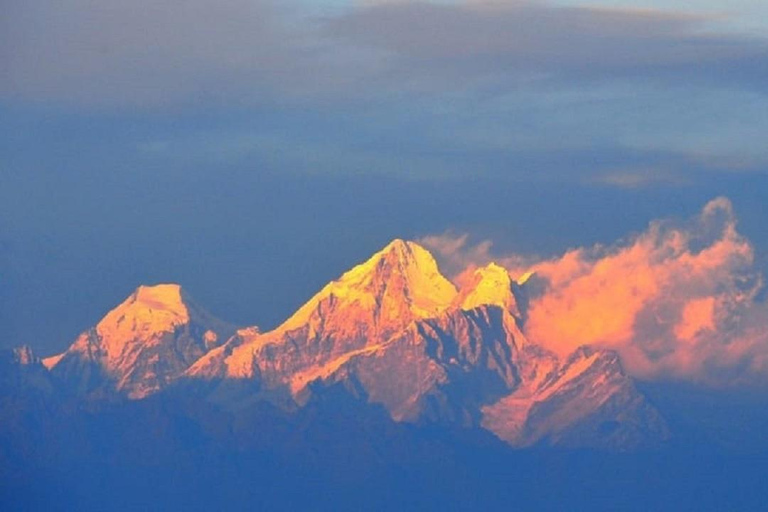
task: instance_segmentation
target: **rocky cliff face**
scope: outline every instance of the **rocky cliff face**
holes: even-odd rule
[[[631,379],[624,373],[617,355],[612,352],[583,347],[562,362],[550,354],[534,353],[526,356],[527,364],[534,373],[534,378],[526,379],[508,395],[482,408],[482,425],[513,446],[527,446],[542,442],[564,446],[581,447],[586,446],[619,449],[631,449],[652,444],[670,435],[663,419],[636,389]]]

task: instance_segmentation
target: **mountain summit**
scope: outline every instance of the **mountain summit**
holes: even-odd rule
[[[491,263],[486,266],[475,270],[469,282],[463,289],[459,296],[461,308],[467,310],[484,305],[492,305],[500,307],[519,317],[520,313],[512,286],[513,282],[507,270],[496,263]]]
[[[82,333],[64,353],[44,360],[44,364],[56,375],[76,382],[79,391],[88,393],[112,388],[133,398],[142,398],[162,388],[184,371],[196,360],[231,334],[232,328],[218,320],[198,306],[178,284],[161,284],[153,286],[140,286],[124,301],[110,312],[94,327]]]
[[[436,262],[431,254],[418,244],[396,239],[364,262],[354,267],[324,287],[279,327],[270,332],[242,332],[224,348],[215,351],[188,372],[190,376],[207,378],[224,375],[239,378],[252,378],[256,376],[275,385],[289,383],[292,373],[332,366],[357,351],[375,348],[416,320],[435,316],[450,306],[457,294],[455,286],[440,273]],[[213,359],[221,360],[221,364],[212,364]],[[226,358],[221,358],[224,352],[230,353]]]
[[[396,239],[363,263],[356,266],[326,286],[302,307],[278,329],[288,331],[301,327],[321,315],[327,320],[322,328],[342,333],[347,329],[354,330],[364,324],[367,329],[373,328],[379,334],[402,327],[414,318],[424,318],[438,314],[450,305],[457,293],[453,284],[440,273],[435,259],[427,250],[415,243]]]

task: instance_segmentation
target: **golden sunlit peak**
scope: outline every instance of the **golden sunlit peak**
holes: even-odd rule
[[[406,241],[399,238],[395,238],[384,247],[381,252],[388,252],[392,250],[407,250],[410,244],[415,246],[419,244],[412,242]]]
[[[410,281],[419,281],[421,276],[440,277],[442,286],[442,281],[449,282],[440,273],[436,262],[431,253],[417,243],[400,239],[395,239],[382,249],[376,253],[365,262],[359,265],[342,275],[338,282],[354,283],[361,280],[366,282],[377,276],[385,278],[394,274],[401,274]]]
[[[142,285],[137,288],[133,295],[135,301],[145,303],[156,305],[158,307],[166,307],[184,303],[183,292],[180,284],[170,283],[164,283],[155,285]]]
[[[397,281],[404,280],[401,284],[409,290],[408,298],[418,301],[420,296],[438,304],[448,304],[456,294],[455,288],[440,272],[436,261],[428,250],[414,242],[395,239],[365,262],[343,275],[340,281],[345,282],[354,282],[362,278],[362,284],[373,285],[376,289],[380,285],[392,286],[393,280]]]
[[[490,262],[487,266],[483,267],[477,269],[475,273],[482,276],[494,276],[494,278],[505,280],[510,280],[509,275],[507,270],[503,267],[494,262]]]
[[[190,312],[185,300],[185,295],[179,284],[160,284],[151,286],[140,286],[123,302],[107,314],[95,328],[103,341],[108,354],[115,357],[121,353],[123,345],[135,339],[141,339],[153,333],[171,332],[178,326],[190,322]]]
[[[323,325],[327,328],[341,321],[348,327],[356,329],[370,321],[379,326],[406,324],[415,317],[430,317],[446,309],[453,301],[457,293],[452,283],[440,273],[436,261],[428,250],[413,242],[395,239],[367,260],[343,274],[339,279],[330,283],[325,287],[281,326],[280,330],[289,330],[305,325],[315,314],[324,317]],[[334,321],[328,321],[328,317],[333,317]]]
[[[512,291],[512,281],[507,270],[494,262],[486,266],[475,270],[471,280],[462,292],[461,308],[466,310],[475,308],[484,305],[495,305],[513,312],[517,311],[516,301]]]
[[[400,239],[395,239],[374,255],[371,259],[387,258],[396,261],[418,260],[435,262],[430,252],[417,243]]]

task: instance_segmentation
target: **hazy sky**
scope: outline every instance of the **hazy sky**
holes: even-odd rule
[[[715,196],[730,197],[741,232],[755,244],[757,264],[765,268],[768,249],[768,144],[768,4],[760,1],[579,1],[329,2],[246,0],[202,1],[8,0],[0,17],[0,322],[3,347],[27,342],[44,354],[61,349],[140,284],[177,280],[215,314],[234,322],[272,327],[324,284],[395,237],[414,238],[448,231],[493,240],[497,251],[551,256],[572,247],[611,242],[644,229],[653,218],[690,218]]]

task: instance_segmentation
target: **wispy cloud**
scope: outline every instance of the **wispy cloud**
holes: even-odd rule
[[[0,59],[3,63],[2,93],[5,97],[74,103],[79,105],[148,106],[205,103],[257,104],[297,95],[311,84],[315,90],[333,89],[338,70],[334,59],[341,56],[324,50],[312,24],[306,21],[306,4],[268,0],[223,0],[214,4],[199,0],[183,2],[137,0],[133,2],[78,0],[64,4],[47,0],[33,0],[26,2],[10,2],[5,5],[0,38]]]
[[[768,42],[759,38],[703,32],[698,30],[706,19],[699,15],[648,10],[614,9],[579,7],[557,7],[539,2],[473,2],[442,4],[423,2],[384,3],[356,10],[329,22],[329,33],[355,43],[388,52],[388,71],[418,87],[451,87],[518,87],[529,82],[539,82],[629,78],[651,80],[689,80],[736,84],[765,91],[768,75],[761,63],[768,62]]]
[[[239,0],[171,2],[95,0],[16,0],[5,3],[0,21],[0,104],[37,109],[117,116],[113,124],[162,113],[172,116],[190,110],[235,112],[250,119],[235,126],[170,125],[139,151],[142,161],[153,158],[166,167],[169,158],[218,164],[247,161],[255,168],[278,167],[313,172],[377,173],[428,179],[482,175],[515,180],[561,180],[629,188],[665,187],[693,182],[698,171],[766,170],[768,150],[762,140],[768,124],[768,39],[706,29],[708,19],[696,13],[558,6],[540,1],[346,2],[343,7],[323,9],[305,0]],[[191,148],[189,142],[201,133],[209,138]],[[100,148],[115,141],[96,141]]]
[[[266,99],[305,97],[385,96],[407,92],[435,92],[480,90],[485,93],[512,90],[538,82],[617,79],[690,80],[736,85],[765,91],[768,80],[768,42],[754,37],[701,32],[701,16],[665,12],[554,6],[538,2],[466,2],[450,3],[410,2],[360,4],[319,15],[312,4],[300,1],[224,0],[214,5],[197,0],[183,3],[136,1],[132,2],[79,0],[65,3],[43,0],[15,1],[5,4],[0,39],[4,97],[114,104],[160,104],[196,101],[221,101],[257,103]]]
[[[589,179],[590,182],[615,187],[626,189],[636,189],[662,185],[681,186],[689,183],[689,179],[680,175],[677,170],[649,167],[651,168],[635,168],[613,169],[599,174]]]

